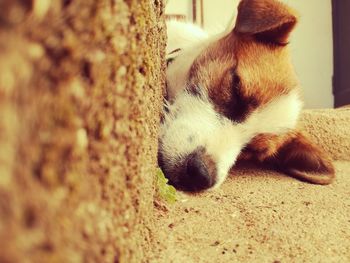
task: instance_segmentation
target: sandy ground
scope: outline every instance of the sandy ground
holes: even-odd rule
[[[236,168],[220,189],[192,196],[180,194],[180,201],[166,208],[157,206],[157,221],[158,231],[155,236],[157,243],[157,248],[149,261],[154,262],[265,262],[350,262],[350,162],[335,162],[337,173],[337,178],[335,182],[328,186],[313,185],[298,181],[278,173],[249,167]]]

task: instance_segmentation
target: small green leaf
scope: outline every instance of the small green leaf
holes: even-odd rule
[[[157,191],[161,199],[165,200],[167,202],[172,204],[176,202],[177,201],[176,190],[173,186],[166,184],[168,183],[168,179],[164,176],[164,174],[160,168],[157,168],[156,175]]]

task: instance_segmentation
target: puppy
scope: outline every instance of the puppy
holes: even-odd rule
[[[165,115],[160,128],[159,147],[159,162],[170,183],[179,189],[192,192],[202,191],[220,186],[228,175],[230,168],[240,159],[252,160],[271,165],[276,169],[296,178],[318,184],[328,184],[334,179],[334,168],[329,157],[295,129],[302,106],[299,90],[299,84],[292,66],[288,49],[288,39],[297,22],[297,17],[294,11],[277,0],[241,0],[235,25],[219,36],[211,36],[196,26],[177,22],[168,22],[168,33],[167,102]]]

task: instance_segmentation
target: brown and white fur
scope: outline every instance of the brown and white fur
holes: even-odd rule
[[[299,84],[291,64],[287,43],[289,35],[297,23],[297,17],[294,11],[276,0],[242,0],[238,8],[238,15],[234,26],[221,35],[211,36],[196,26],[173,21],[168,23],[168,44],[167,48],[168,58],[172,60],[167,69],[167,100],[166,111],[160,130],[159,147],[160,165],[172,184],[185,191],[200,191],[219,187],[228,175],[231,167],[240,159],[246,159],[268,164],[280,171],[300,179],[319,184],[329,184],[334,177],[334,169],[329,158],[316,146],[295,129],[302,106],[299,90]]]

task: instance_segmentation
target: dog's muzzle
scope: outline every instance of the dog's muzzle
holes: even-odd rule
[[[189,192],[199,192],[213,187],[216,182],[216,170],[214,161],[206,154],[204,148],[199,148],[190,154],[186,157],[173,168],[168,168],[160,162],[159,163],[170,183],[178,189]]]

